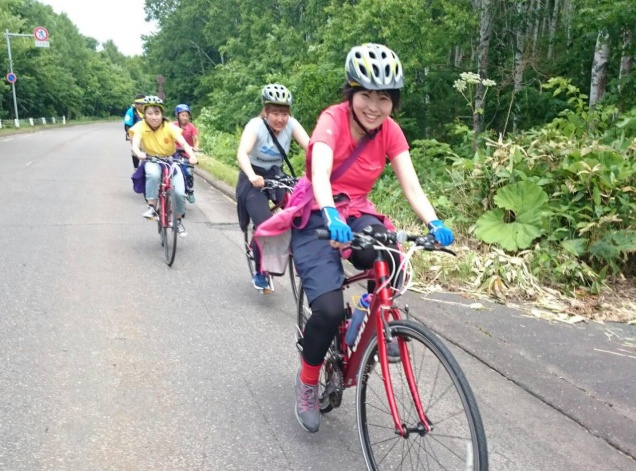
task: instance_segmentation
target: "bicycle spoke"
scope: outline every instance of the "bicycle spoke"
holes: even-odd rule
[[[431,439],[430,440],[435,442],[437,443],[449,452],[454,455],[459,459],[463,461],[466,458],[461,456],[455,452],[443,443],[436,438],[438,437],[431,437]]]
[[[358,384],[357,402],[359,430],[368,467],[373,470],[388,469],[414,469],[443,470],[472,469],[476,471],[487,471],[487,458],[482,425],[474,406],[472,393],[452,356],[432,333],[420,325],[409,321],[395,321],[390,323],[392,334],[402,342],[408,342],[408,354],[417,391],[431,426],[429,431],[420,421],[403,361],[389,364],[390,378],[400,420],[407,433],[403,436],[397,435],[393,416],[389,408],[383,376],[377,357],[377,338],[373,339],[363,355],[362,366],[367,373]]]
[[[378,464],[378,465],[382,463],[390,454],[393,449],[397,446],[399,442],[396,439],[396,441],[393,445],[385,454],[384,458],[382,458]]]

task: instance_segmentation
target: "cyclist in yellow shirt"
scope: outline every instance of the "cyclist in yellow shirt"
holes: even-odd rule
[[[148,155],[168,158],[176,153],[176,142],[184,149],[189,158],[189,163],[195,165],[197,161],[194,151],[184,138],[181,129],[168,121],[164,116],[164,102],[158,96],[148,96],[144,98],[142,107],[144,119],[133,126],[129,131],[132,138],[132,151],[141,161],[145,161]],[[145,192],[148,203],[148,209],[142,216],[151,220],[157,217],[155,206],[158,196],[159,184],[161,177],[161,166],[154,162],[145,162],[144,168],[146,180]],[[185,211],[185,183],[180,166],[175,164],[173,168],[172,180],[176,196],[177,232],[180,237],[187,237],[187,232],[181,220]]]

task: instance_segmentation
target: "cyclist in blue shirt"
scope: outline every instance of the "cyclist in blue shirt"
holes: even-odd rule
[[[128,109],[124,117],[124,126],[126,134],[126,141],[131,141],[130,137],[128,133],[129,129],[133,126],[139,121],[143,119],[143,112],[142,107],[145,96],[144,94],[137,94],[134,103]],[[131,150],[131,155],[133,163],[134,169],[138,168],[139,164],[139,160],[135,154]]]

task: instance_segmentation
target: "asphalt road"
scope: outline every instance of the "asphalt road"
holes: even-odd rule
[[[146,206],[141,196],[132,192],[129,149],[119,123],[80,126],[0,137],[0,159],[4,173],[0,234],[0,470],[155,470],[360,470],[365,469],[356,429],[353,391],[346,391],[343,407],[325,416],[319,434],[308,434],[299,427],[293,413],[293,379],[299,363],[294,344],[294,307],[290,289],[282,282],[271,296],[262,296],[250,285],[233,201],[200,179],[196,181],[197,204],[188,206],[185,224],[190,235],[178,241],[177,259],[171,268],[164,261],[155,225],[140,217]],[[491,469],[508,471],[559,470],[636,470],[636,461],[461,348],[451,347],[477,395],[489,440]],[[441,309],[431,302],[427,309]]]

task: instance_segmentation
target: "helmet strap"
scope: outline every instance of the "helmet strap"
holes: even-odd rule
[[[361,123],[354,110],[353,111],[352,101],[350,101],[349,104],[349,108],[351,112],[353,119],[357,125],[361,128],[367,137],[371,140],[376,136],[381,129],[381,126],[372,131],[370,131]]]

